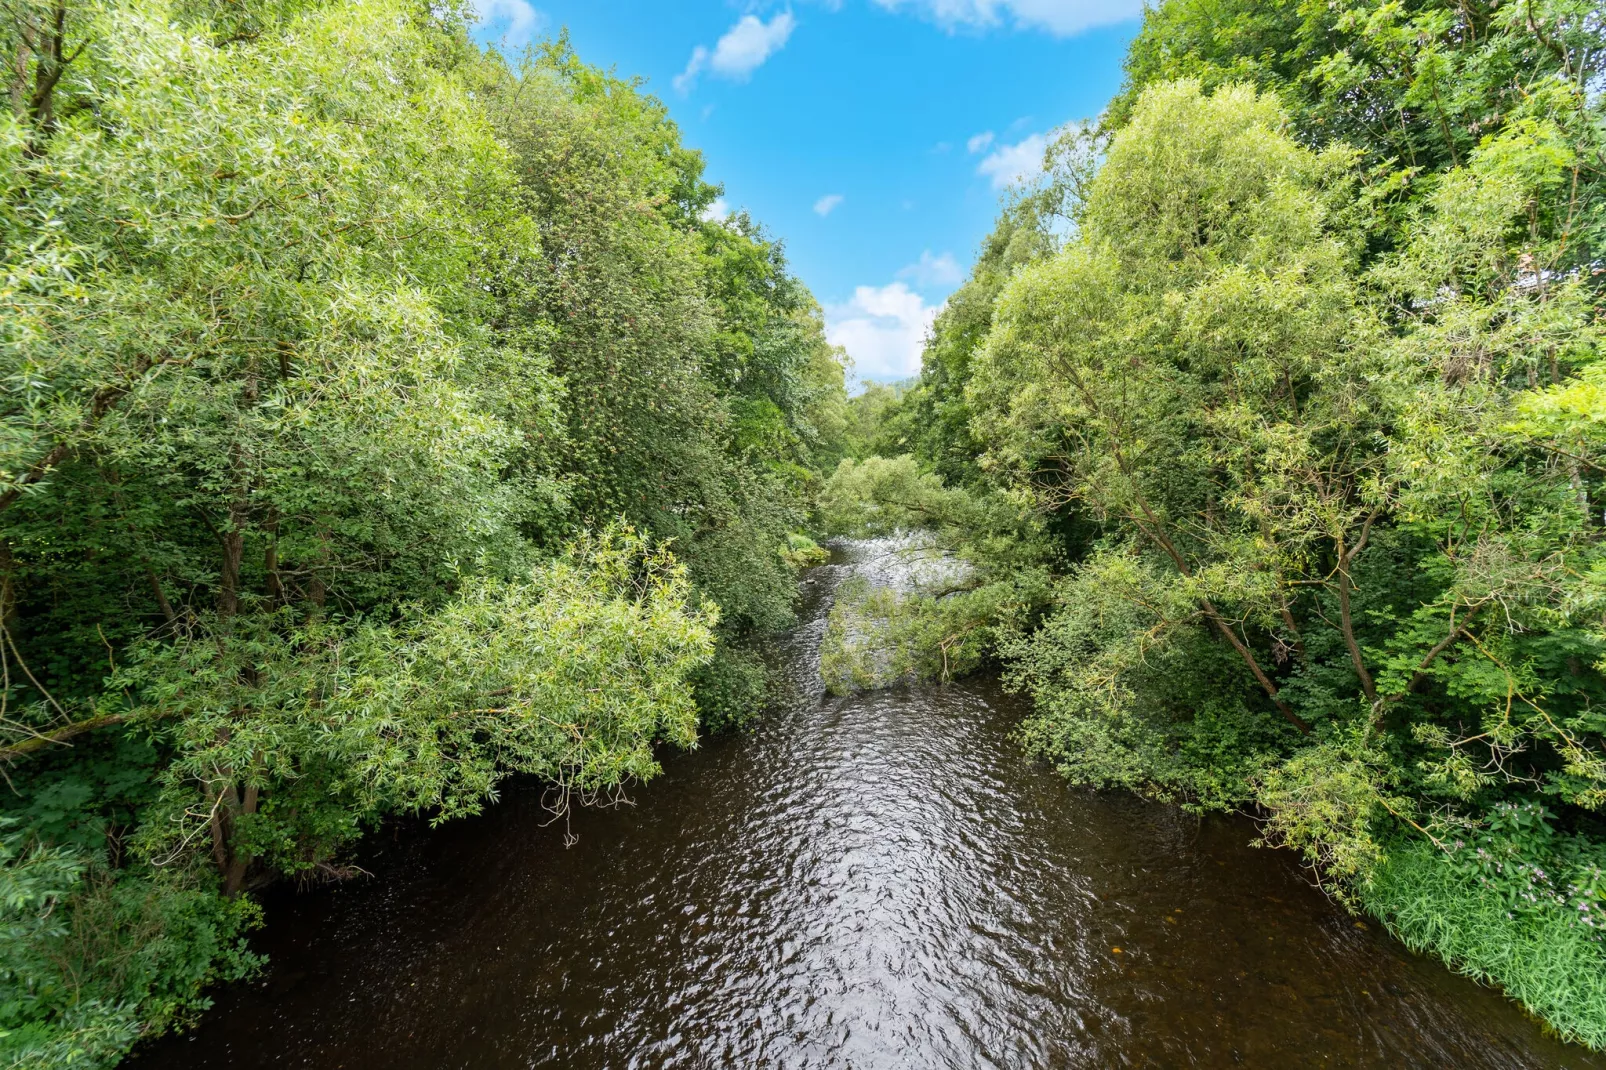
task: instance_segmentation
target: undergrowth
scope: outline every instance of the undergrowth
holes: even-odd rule
[[[1560,874],[1535,882],[1513,871],[1503,880],[1488,879],[1497,863],[1476,845],[1466,845],[1450,856],[1420,841],[1394,847],[1359,893],[1360,903],[1412,951],[1439,956],[1454,969],[1482,983],[1496,985],[1542,1019],[1562,1038],[1606,1050],[1606,947],[1602,931],[1583,921],[1574,885]],[[1553,886],[1554,893],[1533,890],[1535,884]]]

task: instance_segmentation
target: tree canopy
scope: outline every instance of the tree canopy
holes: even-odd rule
[[[896,633],[936,647],[991,629],[991,655],[1033,700],[1027,744],[1077,782],[1130,788],[1204,808],[1254,806],[1270,841],[1301,850],[1329,890],[1472,975],[1499,982],[1570,1037],[1606,1045],[1606,824],[1606,619],[1602,615],[1606,459],[1601,454],[1606,121],[1600,91],[1606,27],[1595,4],[1385,4],[1171,0],[1150,9],[1127,60],[1128,85],[1100,121],[1069,129],[1049,148],[1041,175],[1011,196],[969,279],[936,323],[920,381],[885,411],[868,440],[918,466],[900,478],[927,501],[969,500],[974,587],[1014,595],[899,606]],[[865,530],[887,517],[873,459],[835,475],[826,490],[836,515]],[[1023,511],[1012,533],[996,520],[1005,502]]]
[[[0,806],[0,1051],[16,1065],[108,1065],[132,1042],[194,1012],[206,983],[253,967],[239,937],[255,916],[243,892],[277,876],[341,878],[353,840],[390,814],[421,814],[436,822],[480,809],[514,773],[540,777],[555,815],[656,774],[655,745],[695,746],[699,729],[742,725],[759,711],[765,678],[752,644],[791,619],[794,537],[845,429],[844,373],[811,294],[789,271],[782,246],[748,217],[710,218],[718,192],[662,106],[635,84],[583,64],[561,37],[512,62],[471,45],[461,11],[390,0],[232,4],[17,0],[0,29],[11,94],[0,114],[0,377],[0,756],[12,789]]]

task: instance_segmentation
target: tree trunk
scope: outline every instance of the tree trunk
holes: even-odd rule
[[[65,4],[58,0],[53,13],[53,24],[44,52],[35,67],[36,83],[34,95],[31,101],[33,116],[41,131],[48,133],[55,127],[54,93],[65,65],[63,48],[65,36],[66,12]]]
[[[176,620],[176,613],[166,595],[159,578],[154,570],[147,562],[146,567],[146,574],[159,608],[162,613],[167,624],[172,625]]]
[[[1310,725],[1297,715],[1280,696],[1280,690],[1260,666],[1256,657],[1208,599],[1201,599],[1201,606],[1217,629],[1231,644],[1245,662],[1267,695],[1284,717],[1304,734],[1308,735],[1311,731]]]
[[[1287,597],[1283,594],[1280,598],[1279,608],[1281,617],[1291,636],[1293,647],[1302,665],[1308,661],[1308,654],[1302,634],[1293,616]]]
[[[1420,662],[1412,678],[1403,690],[1382,698],[1374,702],[1371,720],[1367,732],[1368,737],[1376,734],[1381,728],[1388,709],[1411,693],[1427,679],[1429,670],[1439,657],[1452,647],[1468,630],[1471,624],[1484,609],[1484,605],[1476,605],[1469,610],[1458,625],[1454,620],[1455,608],[1451,609],[1451,628],[1443,639],[1430,649]]]
[[[1588,489],[1584,482],[1580,464],[1576,459],[1569,459],[1568,466],[1569,481],[1587,523],[1593,519]]]
[[[279,519],[276,510],[270,513],[268,527],[268,540],[264,555],[264,566],[266,574],[266,594],[270,609],[275,609],[287,602],[285,591],[280,574],[278,547]]]
[[[224,892],[227,897],[232,898],[238,895],[243,888],[246,875],[253,858],[249,853],[239,849],[232,841],[231,835],[228,864],[225,870],[225,881]],[[251,815],[257,812],[259,800],[259,788],[254,785],[247,785],[240,809],[241,815]],[[230,793],[235,792],[231,786]]]
[[[226,872],[229,863],[228,842],[232,815],[228,811],[228,799],[214,791],[212,785],[208,784],[206,790],[207,799],[210,805],[209,820],[209,829],[214,862],[220,873]],[[231,785],[227,790],[231,794],[233,790]]]
[[[324,573],[330,561],[330,536],[327,526],[321,526],[319,530],[320,551],[318,564],[314,569],[309,584],[308,597],[314,606],[321,610],[325,605],[327,594]]]
[[[63,0],[56,0],[48,29],[37,24],[19,24],[19,29],[26,25],[24,44],[30,37],[34,59],[34,87],[23,109],[26,117],[31,118],[34,128],[24,149],[26,156],[37,158],[45,155],[45,142],[56,127],[55,93],[66,68],[81,55],[88,42],[83,43],[70,56],[65,52],[67,8]]]
[[[126,714],[110,714],[72,723],[52,730],[37,733],[12,745],[0,748],[0,761],[9,761],[29,755],[51,745],[63,744],[73,738],[101,728],[126,723],[130,717]]]
[[[1280,696],[1280,690],[1260,665],[1252,650],[1244,643],[1209,599],[1201,598],[1200,603],[1201,608],[1220,634],[1233,646],[1283,717],[1307,736],[1311,730],[1309,724],[1297,715]],[[1139,504],[1145,515],[1145,520],[1138,523],[1138,527],[1168,555],[1184,577],[1191,578],[1192,572],[1181,552],[1163,530],[1158,519],[1140,497]]]
[[[16,598],[15,560],[8,541],[0,537],[0,628],[9,631],[15,610]]]
[[[18,120],[25,119],[27,111],[27,76],[32,57],[31,51],[25,40],[19,40],[14,58],[9,87],[10,98],[13,114]]]
[[[1365,663],[1354,632],[1352,614],[1352,585],[1350,569],[1354,556],[1364,545],[1358,545],[1354,551],[1346,552],[1343,534],[1337,539],[1340,613],[1340,626],[1345,643],[1364,693],[1370,703],[1376,704],[1378,698],[1375,683]]]
[[[241,570],[243,565],[244,535],[249,519],[249,477],[241,448],[237,444],[234,450],[233,465],[237,480],[229,510],[228,525],[221,535],[223,557],[219,588],[218,610],[225,623],[238,614],[240,603]],[[248,386],[247,396],[252,397],[256,392]]]
[[[244,533],[239,520],[231,517],[230,528],[222,533],[222,562],[218,598],[218,610],[221,617],[226,621],[237,615],[239,609],[240,577],[243,554]]]

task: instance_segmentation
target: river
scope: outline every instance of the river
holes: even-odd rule
[[[775,646],[790,691],[754,733],[665,757],[665,775],[633,793],[634,805],[575,814],[571,848],[541,808],[538,788],[514,788],[482,817],[433,830],[395,828],[369,844],[364,864],[376,877],[301,894],[282,889],[267,896],[268,925],[256,943],[272,960],[261,981],[223,991],[194,1034],[146,1046],[139,1067],[561,1068],[1314,1067],[1606,1067],[1606,1060],[1552,1040],[1506,999],[1407,952],[1381,931],[1334,908],[1288,853],[1248,847],[1255,830],[1245,819],[1197,817],[1122,795],[1081,792],[1023,756],[1011,733],[1023,709],[989,681],[827,698],[818,682],[818,650],[833,589],[850,573],[885,574],[887,544],[856,543],[804,577],[799,628]]]

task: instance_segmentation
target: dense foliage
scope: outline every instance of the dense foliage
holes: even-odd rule
[[[351,874],[350,845],[387,814],[421,814],[437,821],[478,810],[513,773],[541,778],[554,814],[655,774],[654,744],[694,745],[700,726],[740,725],[757,711],[764,678],[750,645],[789,619],[800,530],[820,474],[840,456],[847,417],[842,365],[780,247],[746,217],[708,218],[717,194],[661,105],[630,83],[583,65],[560,40],[514,64],[473,47],[459,12],[400,0],[313,3],[14,0],[0,24],[10,97],[0,117],[0,720],[0,1060],[9,1065],[108,1065],[134,1041],[194,1015],[207,984],[254,968],[241,936],[256,919],[245,891],[277,876],[332,880]]]
[[[1016,194],[933,331],[920,381],[845,398],[842,363],[780,247],[746,216],[708,217],[718,193],[658,101],[553,42],[515,64],[471,45],[461,12],[402,0],[9,0],[0,32],[9,95],[0,126],[0,772],[0,1053],[10,1066],[109,1065],[135,1041],[193,1017],[209,983],[250,974],[251,889],[269,880],[349,877],[354,841],[390,814],[473,814],[515,773],[539,778],[555,815],[655,774],[654,746],[749,720],[765,687],[755,639],[788,622],[795,569],[821,553],[801,531],[811,510],[829,533],[926,532],[911,548],[965,559],[926,591],[844,591],[826,643],[827,669],[841,688],[912,674],[947,678],[996,659],[1035,703],[1024,741],[1077,782],[1134,789],[1201,808],[1255,807],[1269,841],[1300,850],[1333,894],[1475,976],[1501,984],[1571,1037],[1606,1047],[1606,378],[1601,311],[1606,278],[1606,20],[1590,1],[1171,0],[1150,10],[1128,60],[1128,86],[1101,122],[1064,131],[1036,183]]]
[[[1606,276],[1606,21],[1590,2],[1390,4],[1173,0],[1150,11],[1128,61],[1129,86],[1101,122],[1069,130],[1050,148],[1042,177],[1008,204],[971,277],[937,321],[920,382],[884,409],[867,440],[913,469],[890,481],[880,460],[842,466],[826,491],[845,530],[918,520],[895,506],[913,490],[954,517],[970,502],[968,546],[984,587],[1046,566],[1056,580],[957,612],[951,597],[869,608],[930,649],[994,627],[992,653],[1036,703],[1024,739],[1076,782],[1130,788],[1200,807],[1256,807],[1270,841],[1301,850],[1330,891],[1475,976],[1500,983],[1570,1037],[1606,1047],[1606,538],[1606,405],[1601,308]],[[1012,557],[986,544],[1000,501],[1024,508]],[[931,672],[930,652],[898,667]]]

